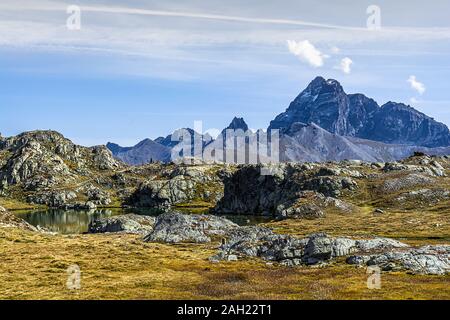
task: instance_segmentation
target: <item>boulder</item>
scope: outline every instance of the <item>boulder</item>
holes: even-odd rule
[[[121,167],[121,163],[114,159],[112,152],[105,146],[96,146],[91,148],[93,157],[93,161],[96,167],[101,170],[108,170],[117,169]]]
[[[304,254],[304,248],[307,242],[288,235],[282,235],[274,233],[267,228],[256,226],[247,226],[233,229],[225,235],[227,240],[220,248],[219,253],[211,259],[215,260],[227,260],[230,255],[242,256],[259,257],[268,261],[275,261],[285,265],[297,265],[302,263],[301,260]]]
[[[224,218],[210,215],[188,215],[177,213],[164,213],[156,218],[154,229],[144,237],[144,241],[151,242],[180,243],[188,242],[201,243],[210,242],[212,238],[222,237],[231,230],[238,227],[238,225]]]
[[[370,239],[358,240],[355,244],[359,252],[360,251],[366,252],[384,250],[389,250],[395,248],[404,248],[408,247],[408,245],[393,239],[385,238],[373,238],[375,239]]]
[[[305,254],[304,261],[308,264],[316,264],[321,261],[326,261],[331,259],[333,254],[332,241],[326,234],[320,233],[318,234],[310,235],[308,243],[305,248]]]
[[[358,251],[357,244],[355,240],[347,238],[334,238],[332,241],[332,257],[339,257],[346,256],[357,251]]]
[[[152,231],[155,223],[155,217],[132,214],[128,214],[126,215],[117,216],[106,218],[96,219],[89,224],[89,228],[88,233],[111,233],[122,232],[126,233],[147,234]]]
[[[352,256],[347,259],[347,263],[361,266],[366,265],[370,266],[375,265],[379,266],[383,271],[406,270],[413,273],[419,274],[442,275],[450,273],[450,262],[449,258],[450,254],[450,245],[437,245],[435,246],[426,246],[419,248],[415,248],[397,249],[370,255],[358,255]]]

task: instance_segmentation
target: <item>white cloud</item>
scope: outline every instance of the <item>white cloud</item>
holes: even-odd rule
[[[415,90],[421,95],[426,91],[425,85],[422,83],[418,81],[417,82],[416,76],[412,75],[411,75],[407,81],[411,86],[411,88]]]
[[[324,65],[324,59],[329,56],[323,54],[317,49],[307,40],[302,41],[298,42],[291,40],[287,41],[289,51],[296,56],[301,60],[309,64],[314,67],[320,67]]]
[[[420,102],[419,101],[419,100],[414,97],[410,98],[410,103],[414,105]]]
[[[338,65],[338,69],[342,71],[346,74],[350,74],[351,72],[351,66],[353,63],[353,62],[350,58],[346,57],[342,59],[339,66]]]
[[[335,46],[334,45],[331,49],[331,51],[333,54],[337,54],[340,53],[340,48],[339,48]]]

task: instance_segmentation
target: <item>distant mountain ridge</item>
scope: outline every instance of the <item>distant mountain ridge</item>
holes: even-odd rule
[[[389,102],[380,107],[376,101],[362,94],[346,94],[339,81],[317,77],[307,87],[290,105],[288,109],[276,117],[270,124],[269,129],[280,129],[281,161],[335,161],[349,159],[371,161],[390,161],[408,157],[416,151],[439,155],[450,154],[450,133],[447,127],[413,108],[401,103]],[[235,117],[214,142],[211,136],[198,133],[189,128],[180,129],[165,137],[159,137],[155,141],[147,139],[132,147],[122,147],[111,142],[107,146],[116,158],[130,164],[137,165],[155,161],[169,162],[172,154],[190,157],[202,157],[204,153],[211,154],[215,148],[222,146],[229,148],[222,141],[227,129],[238,130],[249,133],[254,136],[258,133],[250,133],[248,125],[243,118]],[[178,150],[184,137],[190,138],[191,154],[184,155]],[[194,141],[201,141],[201,146],[194,146]],[[241,142],[240,148],[245,147]]]
[[[171,158],[171,149],[167,147],[149,139],[145,139],[133,147],[122,147],[114,143],[107,143],[107,147],[112,153],[114,157],[128,164],[135,165],[140,165],[158,161],[163,162],[169,162]]]
[[[108,142],[106,146],[113,154],[116,158],[126,163],[133,165],[139,165],[146,164],[150,162],[170,162],[172,159],[172,153],[176,152],[176,147],[183,141],[184,137],[190,137],[191,153],[187,155],[183,155],[180,149],[180,156],[193,157],[200,157],[204,147],[213,140],[211,136],[207,134],[203,135],[190,128],[183,128],[175,131],[166,137],[160,137],[154,140],[149,139],[145,139],[132,147],[123,147],[115,143]],[[202,145],[197,151],[193,144],[196,138],[196,141],[202,141]]]
[[[446,155],[450,154],[450,147],[431,148],[416,146],[389,144],[375,141],[352,137],[341,136],[328,131],[315,124],[308,124],[294,123],[288,131],[284,133],[281,138],[281,161],[316,162],[352,160],[359,160],[373,162],[383,162],[394,161],[409,157],[415,152],[422,152],[431,155]]]
[[[290,105],[288,109],[276,117],[270,124],[269,129],[287,129],[296,122],[309,124],[314,123],[326,130],[340,135],[360,138],[394,144],[414,145],[428,147],[445,147],[450,145],[450,131],[444,124],[440,123],[411,107],[401,103],[389,102],[380,107],[374,100],[362,94],[346,94],[338,81],[332,79],[326,80],[321,77],[316,77],[308,86]]]

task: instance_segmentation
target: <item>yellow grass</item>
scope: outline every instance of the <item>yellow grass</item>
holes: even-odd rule
[[[10,228],[0,228],[0,299],[450,299],[450,276],[422,276],[403,273],[387,273],[382,275],[382,290],[369,290],[366,285],[367,274],[364,268],[358,268],[340,263],[321,269],[302,267],[293,268],[267,264],[259,259],[252,259],[214,264],[208,261],[208,257],[215,253],[217,244],[194,244],[172,245],[145,243],[136,235],[46,235]],[[67,268],[74,264],[81,268],[81,289],[73,291],[66,288]]]

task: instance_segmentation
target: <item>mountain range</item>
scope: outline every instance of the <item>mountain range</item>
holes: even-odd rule
[[[317,77],[299,95],[284,112],[280,114],[270,123],[268,130],[278,129],[280,133],[280,144],[281,160],[286,161],[337,161],[347,159],[371,161],[391,161],[406,157],[417,151],[433,154],[450,154],[450,132],[447,126],[418,111],[410,106],[401,103],[389,102],[381,106],[374,100],[362,94],[346,94],[340,83],[336,80]],[[144,140],[133,147],[122,147],[113,143],[106,144],[115,157],[129,164],[137,165],[155,161],[169,162],[174,149],[179,145],[178,138],[186,134],[191,138],[191,153],[185,156],[201,157],[202,150],[212,147],[212,136],[199,134],[190,128],[178,130],[166,137],[161,137],[153,141],[149,139]],[[244,119],[235,117],[227,128],[223,130],[218,140],[223,137],[227,129],[249,131],[248,126]],[[202,147],[194,148],[194,137],[202,140]]]
[[[374,100],[361,94],[346,94],[338,81],[330,79],[326,80],[321,77],[317,77],[308,86],[290,105],[286,112],[280,114],[270,124],[269,129],[287,129],[295,122],[308,123],[314,123],[328,131],[343,136],[355,137],[387,143],[412,145],[428,147],[444,147],[450,145],[450,133],[446,125],[440,123],[411,107],[401,103],[389,102],[380,107]]]

